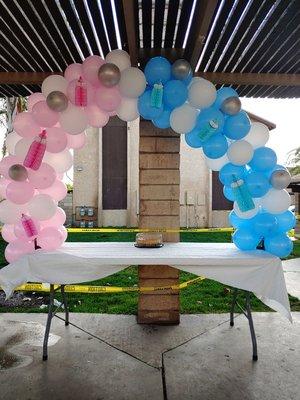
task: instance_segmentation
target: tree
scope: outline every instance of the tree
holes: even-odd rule
[[[291,175],[295,175],[300,174],[300,147],[299,147],[295,149],[294,149],[288,153],[288,157],[287,162],[289,172],[290,170]]]
[[[5,97],[7,98],[2,99],[2,103],[0,107],[0,119],[1,125],[5,127],[5,131],[3,144],[2,149],[2,156],[4,157],[7,151],[6,147],[5,140],[9,133],[13,132],[13,121],[15,116],[17,112],[21,112],[26,110],[27,103],[25,98],[19,97],[20,98],[13,97],[9,97],[11,98]]]

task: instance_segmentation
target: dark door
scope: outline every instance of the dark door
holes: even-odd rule
[[[233,206],[233,203],[226,199],[223,193],[223,186],[219,179],[219,173],[213,170],[212,175],[212,210],[232,210]]]
[[[110,118],[109,122],[102,130],[102,161],[103,175],[102,184],[103,208],[104,210],[127,209],[127,122],[121,121],[118,117]]]

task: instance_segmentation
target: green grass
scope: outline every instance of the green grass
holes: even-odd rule
[[[230,288],[222,284],[211,280],[208,279],[192,285],[180,291],[181,313],[220,313],[229,311],[231,298]],[[69,305],[72,312],[108,313],[117,314],[136,314],[137,310],[138,295],[135,293],[130,293],[108,294],[68,294]],[[135,237],[135,233],[70,233],[67,240],[71,242],[122,241],[134,241]],[[138,284],[137,267],[131,266],[124,270],[103,279],[89,283],[90,285],[132,286]],[[210,232],[192,233],[189,232],[181,234],[181,241],[186,242],[231,242],[231,232]],[[6,307],[0,307],[0,312],[41,312],[40,308],[18,307],[10,308]],[[271,311],[253,295],[252,308],[255,311]],[[291,311],[300,311],[300,301],[290,295]],[[0,242],[0,267],[5,265],[5,260],[3,255],[6,244],[2,239]],[[289,258],[300,257],[300,240],[294,243],[294,250]],[[195,277],[195,275],[181,271],[180,274],[180,282],[186,281]],[[57,294],[56,298],[59,299],[61,295]]]

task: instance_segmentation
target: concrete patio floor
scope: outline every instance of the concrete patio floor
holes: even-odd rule
[[[258,362],[252,362],[251,343],[247,320],[242,315],[236,318],[234,327],[230,328],[227,314],[211,315],[182,315],[180,326],[155,326],[137,325],[134,316],[86,314],[70,314],[71,326],[65,327],[63,321],[57,318],[53,320],[48,361],[42,362],[42,342],[46,318],[46,314],[9,314],[0,315],[0,398],[7,400],[56,400],[67,399],[94,400],[145,399],[158,400],[162,399],[177,400],[187,399],[216,400],[226,399],[235,400],[299,400],[300,384],[300,313],[293,313],[294,323],[291,324],[277,313],[253,313],[258,342]]]

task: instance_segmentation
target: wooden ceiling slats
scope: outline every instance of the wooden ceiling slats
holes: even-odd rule
[[[73,62],[81,62],[84,57],[103,52],[104,57],[111,49],[121,47],[132,52],[132,57],[143,66],[151,56],[162,54],[173,60],[183,56],[190,60],[193,56],[193,66],[201,55],[201,61],[199,71],[237,73],[269,73],[294,74],[300,72],[300,15],[299,0],[264,0],[260,1],[240,0],[215,0],[214,8],[210,10],[209,23],[205,26],[204,41],[199,45],[199,21],[201,21],[199,10],[203,9],[206,0],[131,0],[130,21],[136,30],[128,29],[124,15],[124,6],[129,14],[124,0],[33,0],[2,0],[0,4],[0,71],[39,72],[62,71]],[[240,95],[257,97],[262,96],[292,97],[299,96],[299,86],[267,86],[255,80],[257,84],[235,85]],[[0,96],[27,93],[40,90],[39,84],[31,84],[26,87],[20,84],[9,84],[5,81],[0,86]],[[193,6],[195,10],[186,43],[187,48],[183,49]],[[114,5],[118,27],[115,26]],[[140,41],[139,23],[141,26],[142,37]],[[217,24],[213,23],[218,14]],[[104,17],[102,17],[99,7],[101,7]],[[142,12],[139,18],[139,6]]]

